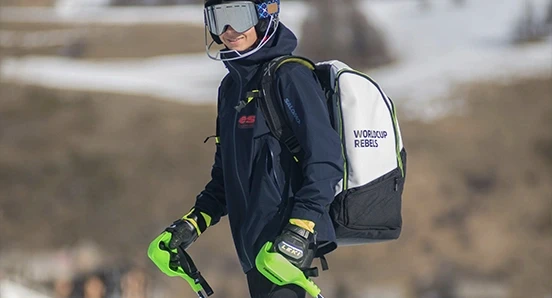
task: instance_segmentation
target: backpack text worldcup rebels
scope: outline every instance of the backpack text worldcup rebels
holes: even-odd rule
[[[340,135],[344,160],[344,178],[336,187],[336,195],[329,209],[336,233],[338,245],[351,245],[397,239],[400,234],[402,225],[401,204],[406,172],[406,152],[403,146],[401,135],[394,104],[391,100],[375,82],[365,74],[352,69],[340,61],[329,61],[315,64],[308,59],[296,56],[284,56],[273,60],[265,66],[262,81],[262,97],[259,104],[273,135],[289,149],[300,163],[302,151],[283,110],[285,104],[281,98],[273,78],[279,67],[285,63],[301,63],[314,71],[325,93],[331,121],[334,128]]]

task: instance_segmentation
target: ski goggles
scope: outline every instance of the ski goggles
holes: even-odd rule
[[[279,0],[272,0],[268,2],[259,4],[248,1],[238,1],[209,6],[204,9],[204,14],[205,24],[210,32],[218,36],[225,32],[228,26],[231,26],[237,32],[242,33],[253,27],[262,19],[266,19],[271,17],[279,12]]]

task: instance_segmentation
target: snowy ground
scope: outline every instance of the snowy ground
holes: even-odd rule
[[[524,0],[467,0],[463,8],[455,8],[450,1],[432,0],[432,10],[420,11],[417,1],[364,1],[362,5],[366,14],[376,19],[384,31],[398,60],[395,64],[366,72],[382,85],[391,97],[408,101],[408,105],[417,116],[434,116],[443,110],[432,100],[443,96],[458,83],[466,81],[507,78],[513,75],[524,76],[552,73],[552,40],[516,47],[510,45],[511,32],[524,7]],[[178,55],[132,60],[81,61],[54,57],[36,57],[8,58],[2,61],[1,70],[2,79],[19,81],[59,88],[110,91],[152,95],[173,100],[182,100],[196,102],[215,101],[217,86],[226,71],[221,63],[208,59],[204,53],[190,55]],[[201,6],[187,6],[177,8],[93,8],[80,8],[50,10],[40,9],[19,9],[3,8],[0,12],[2,20],[53,22],[117,23],[202,23]],[[307,12],[307,8],[303,3],[283,2],[282,7],[282,21],[300,37],[300,25]],[[533,0],[538,14],[542,13],[549,0]]]
[[[3,298],[51,298],[51,296],[44,294],[24,286],[22,284],[6,279],[0,279],[0,297]]]

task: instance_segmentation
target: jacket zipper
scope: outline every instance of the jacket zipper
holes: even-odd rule
[[[268,144],[267,143],[268,150],[269,150],[272,161],[272,175],[273,175],[276,186],[279,192],[281,191],[281,185],[279,181],[278,176],[276,169],[276,166],[274,154],[272,150],[270,149]]]
[[[236,109],[235,113],[234,122],[232,126],[233,135],[232,139],[234,156],[234,163],[236,178],[240,186],[240,187],[244,201],[246,211],[248,209],[247,198],[240,177],[238,170],[237,158],[236,145],[236,125],[238,118],[238,112]],[[245,242],[244,240],[243,233],[240,233],[241,243],[243,254],[246,258],[249,266],[254,266],[250,259],[247,252],[248,251],[245,246]],[[242,84],[242,78],[239,73],[231,63],[227,64],[233,68],[237,75],[239,79],[239,87],[240,85],[239,94],[239,99],[241,99],[243,87]]]

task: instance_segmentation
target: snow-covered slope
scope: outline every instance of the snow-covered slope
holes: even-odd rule
[[[431,10],[420,11],[417,1],[363,1],[362,6],[365,13],[375,19],[386,34],[397,61],[392,65],[365,71],[381,84],[391,97],[400,100],[407,100],[412,111],[425,116],[430,116],[442,110],[434,110],[427,104],[430,100],[444,96],[457,83],[465,81],[506,78],[516,75],[552,74],[552,40],[516,47],[510,45],[511,31],[525,4],[522,0],[466,0],[464,7],[455,7],[450,1],[433,0]],[[215,101],[217,86],[226,71],[221,63],[209,59],[203,54],[158,57],[147,59],[97,62],[73,60],[56,57],[37,57],[9,58],[2,61],[1,72],[3,78],[62,88],[100,90],[152,95],[175,100],[198,101]],[[52,21],[68,21],[77,19],[90,22],[179,22],[202,24],[201,6],[185,6],[177,8],[154,8],[136,9],[106,8],[89,13],[84,10],[76,10],[61,17],[51,17]],[[282,5],[282,21],[301,38],[300,25],[309,9],[302,3],[284,1]],[[547,4],[548,0],[533,0],[539,18]],[[19,10],[19,20],[25,20],[24,12]],[[29,14],[27,18],[31,22],[33,17]],[[48,14],[41,13],[43,20]],[[3,8],[2,17],[7,12]]]
[[[0,297],[3,298],[52,298],[52,297],[29,288],[22,285],[13,281],[6,279],[0,279]]]

